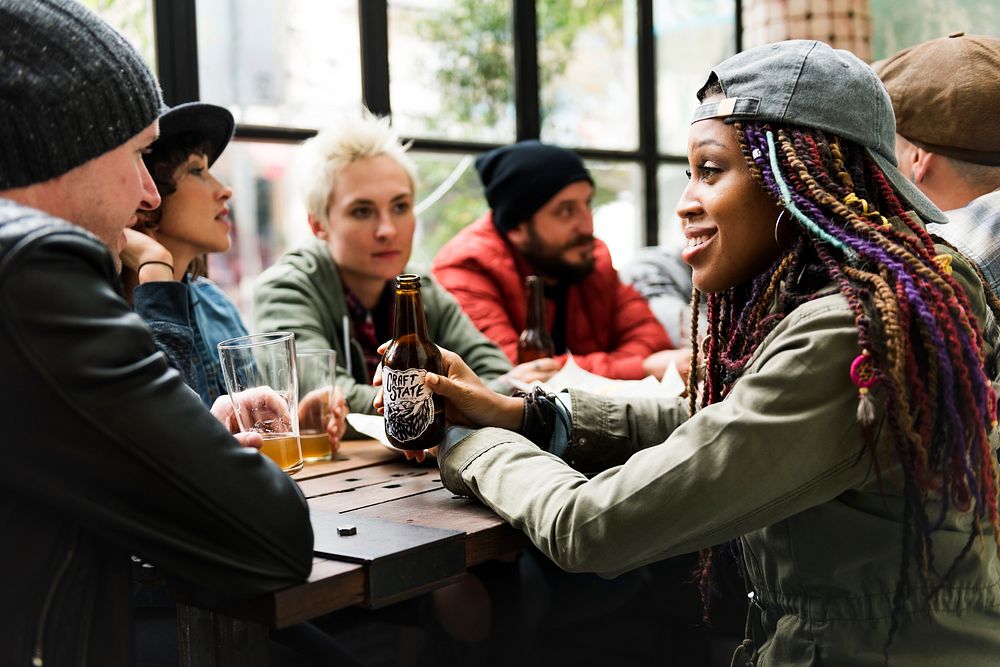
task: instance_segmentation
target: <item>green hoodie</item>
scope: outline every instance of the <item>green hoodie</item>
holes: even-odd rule
[[[332,348],[337,352],[337,383],[342,389],[352,412],[375,414],[372,404],[376,391],[364,371],[365,365],[362,349],[354,339],[354,326],[349,314],[339,272],[325,244],[314,239],[300,248],[287,253],[258,277],[254,297],[255,331],[291,331],[295,333],[297,348]],[[421,274],[421,294],[430,337],[438,345],[459,354],[472,369],[497,392],[510,393],[510,385],[499,378],[510,370],[511,364],[502,351],[478,331],[450,294],[436,284],[429,273],[407,267],[406,271]],[[347,347],[344,340],[344,321],[350,334],[351,375],[346,370]]]

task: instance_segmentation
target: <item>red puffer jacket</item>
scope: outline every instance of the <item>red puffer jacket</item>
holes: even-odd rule
[[[595,270],[581,283],[570,287],[568,292],[566,342],[568,349],[582,368],[609,378],[638,379],[645,375],[642,366],[643,359],[653,352],[674,347],[642,296],[619,280],[606,245],[598,239],[595,244]],[[527,314],[524,278],[534,271],[500,234],[492,223],[488,213],[461,232],[440,250],[433,263],[433,273],[442,286],[454,295],[463,309],[484,334],[497,343],[512,361],[516,362],[518,335],[525,328]],[[555,302],[547,301],[546,321],[550,331],[555,315]]]

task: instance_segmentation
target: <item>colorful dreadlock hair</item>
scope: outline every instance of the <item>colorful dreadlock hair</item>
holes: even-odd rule
[[[863,148],[821,130],[756,122],[732,124],[754,180],[784,206],[799,230],[798,237],[770,269],[748,283],[707,297],[708,327],[704,354],[704,382],[700,398],[701,407],[721,401],[734,386],[757,347],[782,319],[797,306],[835,288],[846,297],[855,315],[860,353],[850,371],[859,391],[859,418],[877,473],[881,463],[897,462],[902,471],[904,510],[903,549],[887,648],[897,625],[897,613],[913,590],[911,560],[917,558],[919,583],[932,595],[982,534],[984,522],[992,526],[996,548],[1000,553],[1000,520],[997,505],[997,479],[988,435],[996,426],[996,398],[990,380],[995,370],[986,368],[983,340],[964,291],[951,274],[950,255],[939,255],[926,229],[906,214],[906,205]],[[931,535],[951,507],[973,513],[973,527],[963,551],[934,584],[929,576],[934,569]],[[871,426],[875,415],[867,389],[879,384],[889,436],[883,452],[877,447]],[[714,550],[702,553],[700,576],[707,609]],[[690,373],[689,397],[692,414],[698,409],[697,373]],[[702,296],[695,290],[691,311],[697,314]],[[997,313],[998,299],[989,291],[989,304]],[[699,350],[693,350],[692,369],[698,368]],[[697,317],[692,317],[692,339],[696,339]],[[927,501],[938,498],[937,515]],[[902,224],[894,228],[891,217],[898,217]],[[715,93],[710,87],[700,97]]]

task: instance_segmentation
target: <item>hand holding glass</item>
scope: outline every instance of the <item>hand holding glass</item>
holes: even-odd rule
[[[232,402],[241,432],[259,432],[263,440],[261,452],[273,460],[284,471],[291,474],[301,469],[303,463],[300,445],[297,402],[298,398],[294,333],[277,332],[240,337],[220,342],[218,347],[225,383]]]
[[[306,349],[297,351],[297,366],[299,399],[298,410],[301,443],[303,458],[306,462],[330,459],[334,452],[328,430],[330,425],[336,362],[336,352],[328,349]]]

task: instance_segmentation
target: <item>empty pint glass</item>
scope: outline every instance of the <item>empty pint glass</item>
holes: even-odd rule
[[[290,474],[299,471],[303,464],[300,444],[297,406],[298,400],[294,334],[287,332],[273,332],[230,339],[217,344],[225,382],[241,432],[258,432],[263,440],[262,453],[272,459],[281,469]]]

